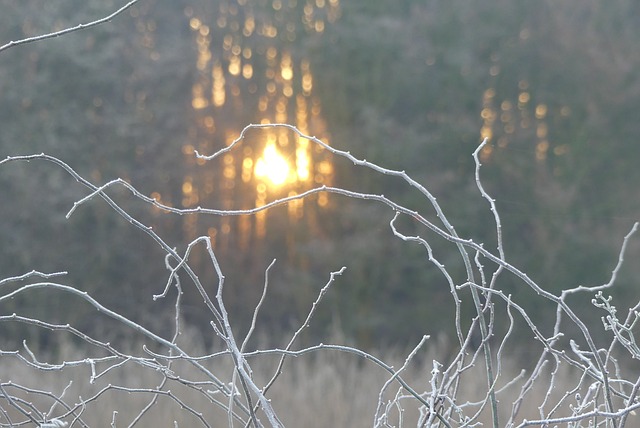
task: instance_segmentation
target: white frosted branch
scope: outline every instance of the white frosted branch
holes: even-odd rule
[[[87,29],[110,21],[140,1],[138,0],[132,0],[127,3],[112,13],[102,18],[86,23],[79,24],[75,26],[52,32],[8,42],[0,47],[0,52],[1,52],[10,48],[21,45],[58,37],[77,31]]]

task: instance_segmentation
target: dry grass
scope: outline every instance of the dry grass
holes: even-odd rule
[[[288,427],[372,427],[381,388],[389,378],[389,374],[372,363],[352,355],[335,351],[325,350],[286,360],[283,373],[267,394],[284,425]],[[115,426],[129,426],[156,395],[149,391],[158,387],[162,381],[161,373],[134,363],[126,363],[90,384],[91,369],[87,365],[66,368],[62,371],[45,372],[32,369],[13,357],[3,356],[0,360],[0,378],[3,383],[9,381],[40,391],[49,391],[58,395],[67,388],[63,398],[69,404],[74,404],[93,396],[102,390],[106,391],[88,402],[82,411],[82,420],[90,427],[110,426],[115,417]],[[154,406],[141,417],[137,426],[172,427],[204,426],[201,420],[168,395],[158,395]],[[168,391],[196,412],[201,412],[203,420],[212,426],[229,426],[227,412],[206,399],[205,395],[172,380],[162,390]],[[418,391],[427,390],[433,359],[441,359],[435,349],[427,347],[407,369],[402,377]],[[482,370],[482,364],[478,364],[467,373],[457,404],[482,399],[487,391],[486,378]],[[419,403],[412,399],[400,400],[401,409],[394,405],[389,413],[391,426],[416,426],[419,415]],[[277,357],[264,355],[250,359],[258,385],[264,385],[272,375],[277,363]],[[546,386],[531,393],[518,419],[539,417],[537,407],[545,398],[547,382],[541,382]],[[232,379],[233,367],[228,357],[218,357],[203,364],[227,383]],[[580,379],[570,370],[563,370],[557,379],[553,394],[558,398],[575,387]],[[52,398],[40,394],[19,392],[10,386],[4,386],[8,391],[33,403],[34,407],[46,412],[52,408]],[[502,422],[506,420],[511,410],[511,402],[519,391],[516,386],[499,395]],[[184,362],[174,362],[172,367],[182,379],[203,380],[202,375]],[[503,361],[502,384],[516,377],[519,371],[514,360]],[[403,364],[406,353],[387,351],[384,360],[398,368]],[[386,405],[398,393],[403,391],[398,384],[392,384],[381,402]],[[18,415],[4,399],[0,407],[7,410],[14,423],[25,420],[24,416]],[[69,352],[67,347],[68,354],[63,357],[68,361],[83,358],[79,348]],[[51,412],[49,418],[65,412],[58,404]],[[490,427],[489,414],[480,419]],[[203,385],[204,390],[213,389],[210,385]],[[107,367],[98,365],[98,372]],[[236,421],[234,426],[244,426]]]

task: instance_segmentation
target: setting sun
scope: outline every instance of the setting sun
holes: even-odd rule
[[[279,186],[285,183],[289,175],[290,166],[287,161],[278,151],[274,144],[268,144],[265,148],[263,155],[257,160],[255,168],[255,174],[257,178],[267,179],[274,185]]]

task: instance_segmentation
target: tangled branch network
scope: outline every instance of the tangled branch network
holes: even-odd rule
[[[111,426],[133,426],[171,403],[174,426],[284,426],[285,417],[271,393],[287,369],[289,359],[309,354],[346,353],[361,359],[386,375],[367,423],[373,426],[466,427],[480,426],[507,427],[550,426],[621,428],[630,424],[639,405],[640,376],[627,373],[619,362],[620,358],[640,358],[640,351],[633,333],[640,304],[630,308],[626,317],[620,317],[611,298],[604,293],[615,284],[628,241],[638,228],[637,223],[623,240],[617,264],[607,284],[567,289],[556,295],[544,289],[505,258],[500,216],[495,201],[481,185],[479,152],[488,143],[484,140],[474,153],[476,186],[492,214],[496,233],[495,253],[481,243],[459,236],[435,197],[421,184],[402,171],[390,170],[335,148],[286,124],[256,124],[245,127],[235,142],[211,155],[195,154],[207,162],[238,148],[248,133],[271,128],[282,128],[357,166],[387,176],[397,177],[419,192],[435,211],[435,219],[395,202],[392,197],[325,185],[248,210],[225,210],[201,207],[181,210],[144,195],[122,178],[96,185],[78,174],[70,165],[55,157],[44,154],[8,157],[0,162],[0,169],[10,163],[42,160],[55,164],[86,189],[87,194],[70,207],[67,217],[98,197],[105,201],[115,213],[153,240],[164,251],[167,279],[163,291],[152,299],[175,297],[172,331],[165,337],[103,305],[89,294],[60,281],[66,272],[43,273],[36,270],[0,280],[0,322],[28,324],[53,336],[63,331],[84,343],[83,356],[58,363],[46,361],[24,341],[20,349],[0,349],[2,364],[14,360],[23,371],[2,374],[0,381],[0,426],[32,426],[47,427],[104,425],[106,421],[96,422],[94,413],[101,407],[109,408]],[[249,348],[250,340],[259,324],[258,316],[268,291],[270,266],[266,269],[261,300],[256,303],[250,328],[244,337],[237,337],[222,297],[226,279],[209,236],[197,237],[181,253],[154,230],[121,207],[107,192],[113,187],[126,187],[131,197],[167,213],[226,216],[252,215],[323,191],[349,198],[374,201],[389,207],[389,230],[400,240],[423,246],[428,261],[440,272],[452,295],[455,325],[455,351],[444,360],[434,359],[428,377],[417,378],[407,375],[417,356],[423,355],[431,340],[426,334],[398,368],[361,349],[339,344],[320,344],[301,348],[296,345],[332,286],[349,265],[329,273],[325,284],[310,305],[306,318],[278,348]],[[89,335],[78,327],[19,313],[2,312],[10,300],[40,289],[73,296],[117,323],[123,329],[145,338],[135,349],[121,349],[100,337]],[[192,286],[203,300],[209,313],[212,332],[220,339],[221,349],[202,353],[180,341],[183,288]],[[556,307],[554,330],[546,333],[536,326],[521,304],[497,285],[501,275],[511,275],[545,304]],[[509,375],[504,363],[516,321],[527,326],[541,349],[532,370]],[[568,295],[585,294],[593,298],[594,309],[602,311],[605,330],[611,334],[606,347],[597,346],[591,332],[597,327],[587,325],[567,302]],[[464,280],[457,280],[439,259],[426,234],[446,240],[464,267]],[[203,247],[218,278],[213,291],[203,284],[189,257],[195,247]],[[23,381],[25,372],[61,377],[61,386],[42,389]],[[110,407],[113,394],[143,397],[133,412]],[[81,382],[96,386],[80,396],[66,377],[71,370],[82,370]],[[403,233],[399,220],[404,217],[419,223],[425,234],[412,236]],[[152,373],[155,384],[136,384],[137,377],[121,375],[133,366],[138,374]],[[267,377],[257,375],[261,359],[277,360]],[[467,299],[476,313],[466,322],[461,309]],[[482,372],[484,387],[478,391],[467,388]],[[568,322],[575,326],[576,337],[568,337],[560,328]],[[563,367],[571,368],[572,377],[559,383]],[[495,320],[499,313],[506,313],[506,319]],[[496,324],[509,326],[497,330]]]

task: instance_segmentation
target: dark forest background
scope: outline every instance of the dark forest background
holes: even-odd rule
[[[314,113],[308,129],[341,149],[386,167],[404,170],[435,194],[459,234],[495,248],[495,229],[491,213],[475,187],[472,153],[485,135],[492,145],[482,152],[484,186],[495,198],[502,220],[506,258],[549,291],[607,282],[624,236],[640,216],[640,3],[629,0],[597,1],[455,0],[272,0],[144,1],[107,24],[59,38],[12,48],[0,53],[0,157],[44,152],[59,157],[96,185],[121,176],[146,195],[160,194],[163,202],[178,207],[251,208],[258,196],[238,178],[231,193],[214,186],[193,201],[186,197],[210,183],[222,183],[223,163],[196,163],[193,149],[210,153],[223,146],[246,125],[264,119],[278,121],[276,90],[285,93],[287,122],[300,124],[295,112],[302,102]],[[285,206],[268,213],[265,233],[247,219],[167,215],[133,199],[128,191],[115,188],[108,191],[121,205],[182,251],[198,234],[213,233],[227,282],[225,296],[239,330],[245,329],[261,292],[265,268],[277,257],[270,279],[272,288],[262,313],[262,335],[275,335],[300,321],[332,270],[348,267],[327,298],[309,333],[314,339],[337,329],[361,346],[411,343],[424,334],[451,333],[453,305],[448,285],[420,247],[394,238],[388,224],[393,214],[384,206],[332,196],[323,202],[312,199],[294,220]],[[87,191],[53,164],[8,164],[0,168],[0,278],[31,271],[69,271],[65,282],[89,292],[106,305],[163,333],[171,324],[172,300],[151,301],[168,280],[163,255],[157,245],[114,213],[100,199],[83,206],[67,220],[65,214]],[[46,2],[32,0],[0,4],[0,44],[97,19],[119,7],[114,1]],[[315,151],[326,175],[316,178],[348,189],[383,194],[434,219],[433,211],[418,193],[399,180],[373,174]],[[65,297],[43,291],[2,306],[1,311],[74,324],[84,331],[118,334],[97,322],[94,312]],[[506,274],[500,283],[525,307],[543,330],[549,332],[556,312]],[[633,242],[613,293],[630,306],[638,299],[639,245]],[[207,336],[209,315],[194,292],[186,287],[183,316]],[[434,250],[459,284],[465,279],[452,245],[433,239]],[[312,74],[312,90],[296,79],[287,96],[287,76],[269,72],[291,60],[294,76]],[[10,325],[0,333],[4,341],[45,334],[28,327]],[[217,282],[203,251],[191,259],[213,288]],[[213,98],[216,64],[226,86],[226,101],[218,106]],[[429,237],[428,232],[405,220],[404,231]],[[259,151],[261,134],[256,131],[245,145]],[[232,63],[239,58],[253,68],[234,72]],[[584,316],[601,317],[584,298]],[[267,194],[269,199],[288,194],[285,188]]]

